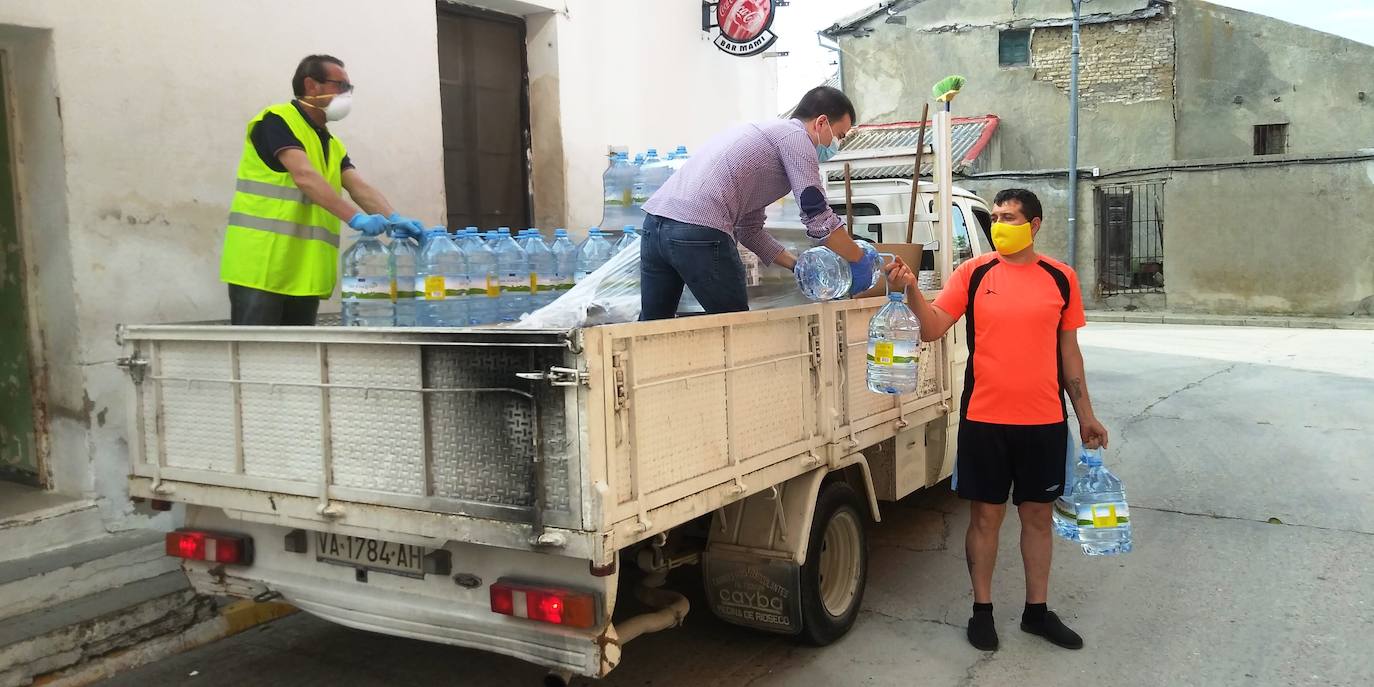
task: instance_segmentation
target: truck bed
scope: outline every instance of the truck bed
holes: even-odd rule
[[[867,323],[885,300],[867,299],[760,311],[558,331],[394,328],[269,328],[190,325],[123,326],[119,332],[133,379],[132,495],[219,508],[238,519],[300,528],[441,544],[452,540],[560,554],[609,565],[617,550],[825,464],[833,464],[895,435],[901,427],[944,415],[951,403],[943,341],[922,345],[919,391],[899,397],[870,393],[865,382]]]

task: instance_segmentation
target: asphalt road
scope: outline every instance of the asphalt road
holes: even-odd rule
[[[694,609],[683,628],[643,638],[626,647],[624,663],[602,685],[682,686],[1001,685],[1374,685],[1374,390],[1374,331],[1300,330],[1093,323],[1082,335],[1092,396],[1113,437],[1107,463],[1124,480],[1133,511],[1135,551],[1126,557],[1088,559],[1063,542],[1056,545],[1050,605],[1086,637],[1087,649],[1070,653],[1017,630],[1023,591],[1014,515],[1005,524],[994,599],[1003,648],[992,654],[975,651],[963,638],[971,600],[962,553],[967,509],[942,486],[885,507],[883,523],[870,526],[871,570],[863,613],[851,634],[832,646],[816,650],[725,624],[711,616],[691,575],[677,580],[690,590]],[[300,614],[109,680],[105,687],[184,685],[219,687],[437,685],[500,686],[540,684],[542,668],[499,656],[355,631]]]

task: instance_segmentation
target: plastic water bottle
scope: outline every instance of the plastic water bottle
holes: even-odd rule
[[[443,228],[437,228],[426,233],[426,242],[420,253],[420,267],[418,273],[422,287],[422,294],[417,313],[417,321],[421,326],[438,327],[463,327],[469,324],[467,304],[468,279],[466,262],[461,251]]]
[[[870,321],[867,360],[867,378],[868,388],[875,393],[896,394],[910,393],[917,390],[920,340],[920,324],[914,313],[906,306],[904,294],[900,292],[888,293],[888,301]]]
[[[388,264],[392,297],[395,309],[394,326],[407,327],[416,325],[416,305],[422,290],[422,284],[417,279],[418,249],[415,242],[410,239],[404,230],[391,231],[391,241],[388,247]]]
[[[577,266],[575,276],[575,281],[580,282],[607,262],[612,255],[612,247],[598,228],[592,228],[589,232],[588,237],[579,248]]]
[[[356,241],[342,256],[342,318],[344,326],[384,327],[393,325],[395,316],[391,296],[387,249],[376,236],[360,236]]]
[[[530,286],[532,281],[529,261],[526,253],[511,236],[509,228],[504,227],[498,230],[496,238],[493,243],[493,252],[496,258],[501,303],[499,309],[500,321],[513,322],[518,320],[521,314],[529,311]]]
[[[470,325],[484,325],[499,321],[500,291],[495,256],[490,247],[481,237],[480,233],[476,228],[470,227],[465,232],[458,243],[468,267],[469,280],[468,293],[468,316]]]
[[[638,238],[637,230],[635,225],[626,225],[623,230],[620,238],[614,246],[614,253],[617,254],[634,243]]]
[[[1077,507],[1075,502],[1073,489],[1076,484],[1086,473],[1089,468],[1084,458],[1089,455],[1089,451],[1084,448],[1072,466],[1072,471],[1067,474],[1064,495],[1055,500],[1053,514],[1053,530],[1056,535],[1068,541],[1075,542],[1080,542],[1080,531],[1077,520]],[[1071,441],[1069,451],[1073,448]]]
[[[555,266],[555,275],[553,283],[554,292],[550,300],[555,300],[563,293],[573,288],[577,271],[578,257],[579,253],[577,248],[568,237],[566,229],[559,228],[555,230],[555,240],[550,250],[554,258]]]
[[[524,248],[527,256],[530,272],[530,294],[529,310],[533,311],[552,303],[557,296],[557,264],[556,257],[537,230],[530,230],[534,232],[529,236]]]
[[[856,242],[864,253],[860,263],[868,267],[870,276],[860,293],[876,287],[883,276],[882,268],[883,262],[874,244],[860,240]],[[852,280],[853,265],[851,265],[851,288]]]
[[[684,166],[690,157],[687,149],[684,145],[679,145],[674,152],[669,155],[669,166],[674,172]]]
[[[1080,542],[1084,553],[1090,556],[1114,555],[1132,551],[1131,524],[1126,496],[1121,482],[1103,465],[1100,450],[1084,452],[1081,458],[1087,470],[1075,482],[1073,489],[1073,499],[1076,508]]]
[[[850,290],[852,274],[849,264],[840,256],[826,247],[819,246],[805,251],[797,258],[794,270],[794,276],[801,291],[809,299],[815,301],[825,301],[843,298]]]
[[[603,224],[613,225],[623,222],[630,214],[630,208],[633,201],[633,189],[637,173],[635,167],[630,164],[626,154],[618,153],[612,156],[610,165],[603,175]]]
[[[642,208],[644,203],[658,191],[674,172],[667,162],[658,157],[656,149],[651,148],[646,152],[643,164],[640,168],[634,187],[632,207],[633,215],[623,221],[631,221],[642,216]]]

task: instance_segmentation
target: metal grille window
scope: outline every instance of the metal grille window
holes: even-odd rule
[[[1163,180],[1120,185],[1104,186],[1096,188],[1098,242],[1098,284],[1101,295],[1130,293],[1162,292],[1164,288],[1163,247]]]
[[[1288,149],[1288,124],[1269,124],[1267,125],[1258,125],[1254,127],[1254,155],[1278,155],[1285,154]]]
[[[1030,30],[1004,30],[999,33],[998,47],[999,51],[999,65],[1004,67],[1011,66],[1025,66],[1030,64],[1030,42],[1031,34]]]

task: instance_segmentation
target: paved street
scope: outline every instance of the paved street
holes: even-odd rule
[[[685,627],[628,644],[624,663],[604,685],[682,686],[1005,685],[1100,684],[1125,685],[1374,685],[1374,458],[1374,332],[1093,323],[1083,334],[1090,389],[1113,440],[1106,459],[1126,484],[1135,522],[1135,552],[1123,558],[1088,559],[1066,544],[1057,544],[1050,605],[1087,638],[1087,650],[1069,653],[1017,630],[1023,591],[1014,517],[1008,517],[995,586],[1002,650],[988,655],[969,647],[962,634],[971,601],[962,554],[967,512],[944,486],[886,507],[882,524],[871,526],[871,575],[862,618],[846,639],[820,650],[723,624],[707,612],[698,587],[692,590],[693,611]],[[499,656],[348,630],[301,614],[107,681],[107,687],[174,685],[217,687],[436,685],[504,686],[539,683],[543,669]]]

